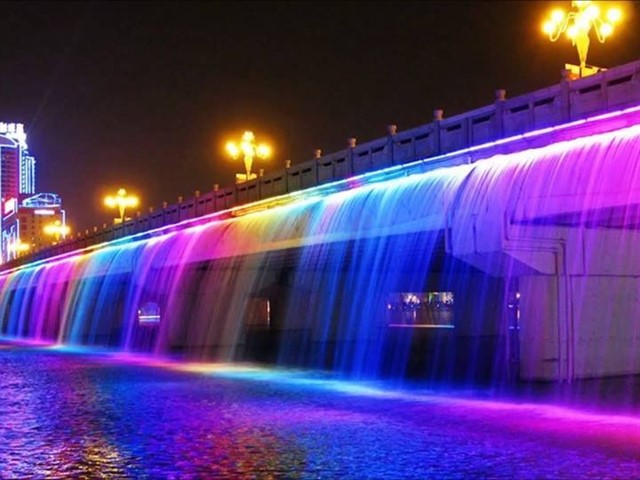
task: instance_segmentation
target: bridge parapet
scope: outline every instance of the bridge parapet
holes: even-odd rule
[[[450,118],[441,118],[441,111],[435,111],[433,122],[399,132],[391,125],[387,136],[358,145],[353,141],[345,149],[292,165],[288,161],[286,167],[247,182],[220,188],[216,185],[212,190],[151,211],[118,225],[107,225],[82,232],[60,244],[4,264],[0,268],[4,270],[35,261],[74,251],[207,215],[228,210],[249,203],[303,190],[396,165],[404,165],[421,160],[426,162],[437,157],[507,138],[640,104],[640,60],[576,80],[569,80],[566,75],[560,84],[508,99],[502,90],[497,91],[494,103]]]

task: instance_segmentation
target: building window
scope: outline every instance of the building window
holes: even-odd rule
[[[157,303],[153,302],[144,302],[139,308],[137,312],[138,316],[138,323],[143,326],[148,326],[159,325],[161,318],[161,314],[160,307]]]
[[[271,315],[270,307],[270,303],[268,298],[253,297],[248,299],[245,317],[245,325],[252,327],[261,327],[268,328],[271,322],[270,313]]]
[[[388,295],[386,304],[387,326],[397,328],[437,328],[450,329],[454,328],[454,297],[453,292],[399,292]]]

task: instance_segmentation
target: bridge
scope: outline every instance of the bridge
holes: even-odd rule
[[[180,351],[200,358],[245,359],[332,369],[351,376],[410,375],[463,379],[500,378],[565,381],[583,378],[640,373],[640,336],[637,321],[640,304],[640,235],[640,61],[510,99],[498,90],[494,104],[447,119],[437,110],[432,123],[402,132],[391,126],[386,137],[359,145],[352,139],[344,150],[303,162],[241,184],[202,193],[120,224],[86,231],[60,245],[1,266],[0,323],[2,335],[38,340],[161,353]]]

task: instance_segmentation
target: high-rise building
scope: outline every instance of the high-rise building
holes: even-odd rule
[[[34,194],[35,192],[35,158],[28,154],[28,150],[23,150],[20,160],[20,181],[19,190],[21,195]]]
[[[46,225],[58,222],[65,226],[65,213],[61,206],[61,201],[58,195],[46,193],[35,194],[35,158],[28,152],[27,135],[23,124],[0,122],[0,263],[16,258],[21,251],[15,247],[41,248],[51,244],[55,240],[45,234],[43,230]]]
[[[8,123],[0,122],[0,135],[14,142],[13,148],[7,148],[7,155],[12,157],[5,160],[5,152],[3,152],[2,164],[0,165],[2,197],[6,197],[8,192],[15,193],[22,196],[31,195],[35,193],[35,158],[29,154],[27,142],[27,137],[23,124],[17,123]]]
[[[15,245],[19,240],[19,235],[16,215],[19,199],[19,179],[20,157],[21,151],[20,142],[12,138],[6,133],[0,133],[0,261],[4,262],[13,257],[12,245]],[[0,132],[4,129],[0,128]]]

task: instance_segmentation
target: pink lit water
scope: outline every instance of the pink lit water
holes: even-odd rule
[[[392,391],[360,384],[335,382],[323,377],[257,369],[227,368],[199,369],[192,366],[139,362],[37,347],[5,344],[0,347],[0,478],[214,478],[467,479],[471,478],[526,479],[634,478],[640,477],[640,417],[604,414],[557,406],[491,400],[471,395],[447,396],[416,390]]]

